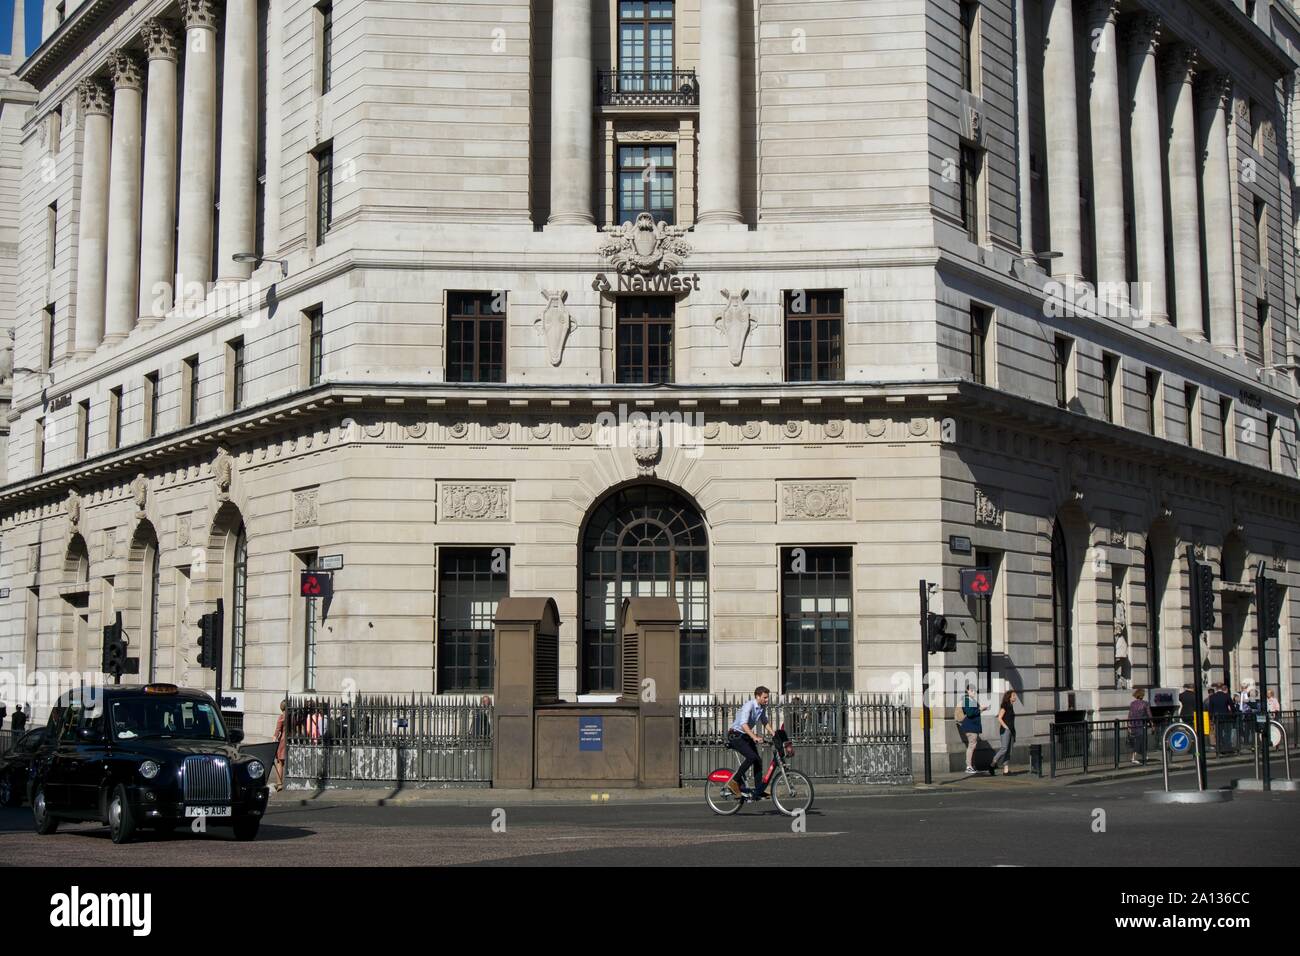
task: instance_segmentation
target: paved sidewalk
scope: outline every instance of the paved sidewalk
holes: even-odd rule
[[[273,807],[302,806],[418,806],[435,805],[458,806],[572,806],[594,804],[651,804],[702,801],[702,782],[695,782],[678,789],[579,789],[496,790],[488,788],[429,788],[407,787],[397,790],[386,787],[307,789],[290,789],[270,795]],[[816,783],[817,800],[852,797],[918,795],[986,790],[1037,790],[1088,785],[1141,777],[1152,777],[1158,786],[1162,768],[1157,761],[1142,767],[1127,767],[1095,773],[1037,777],[1024,768],[1013,768],[1011,775],[996,774],[934,773],[932,785],[855,785]],[[1254,776],[1253,761],[1250,757],[1240,760],[1215,760],[1209,767],[1235,769],[1242,778]],[[1190,773],[1190,761],[1181,761],[1170,774]],[[1280,760],[1275,762],[1275,776],[1282,778]]]

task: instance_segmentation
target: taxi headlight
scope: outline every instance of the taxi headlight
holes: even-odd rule
[[[139,769],[140,775],[146,779],[152,779],[156,777],[160,769],[159,764],[151,760],[146,760],[140,765]]]
[[[265,772],[264,764],[257,760],[252,760],[247,765],[247,771],[251,779],[258,780],[264,776]]]

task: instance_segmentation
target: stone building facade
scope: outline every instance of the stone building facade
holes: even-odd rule
[[[554,596],[561,612],[562,695],[597,694],[615,687],[617,600],[632,593],[676,595],[683,610],[683,687],[690,691],[913,691],[919,661],[918,580],[926,579],[959,639],[955,653],[932,657],[940,685],[1020,690],[1023,742],[1043,734],[1057,710],[1116,716],[1137,686],[1178,686],[1191,675],[1187,547],[1211,562],[1222,581],[1206,676],[1235,683],[1255,678],[1256,617],[1248,592],[1259,562],[1287,586],[1286,616],[1270,682],[1293,707],[1297,673],[1297,325],[1294,12],[1287,5],[1216,0],[802,0],[404,0],[85,0],[47,9],[45,39],[17,73],[38,95],[24,122],[16,366],[8,470],[0,501],[0,658],[26,687],[52,672],[98,671],[101,628],[120,611],[143,677],[213,686],[195,662],[198,615],[225,608],[224,687],[235,689],[251,735],[268,735],[285,691],[490,691],[486,635],[499,596]],[[298,572],[339,555],[329,606],[298,596]],[[995,573],[986,605],[961,599],[958,572],[979,563]]]

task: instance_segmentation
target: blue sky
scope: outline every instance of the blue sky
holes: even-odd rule
[[[39,42],[42,0],[25,0],[25,9],[27,25],[27,52],[35,49]],[[0,52],[10,53],[12,30],[13,0],[0,0]]]

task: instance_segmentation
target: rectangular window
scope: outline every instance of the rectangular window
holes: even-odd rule
[[[195,424],[198,420],[199,355],[194,355],[183,360],[182,367],[182,386],[184,398],[184,412],[185,418],[183,425],[187,426]]]
[[[447,357],[447,382],[503,383],[505,379],[506,293],[494,292],[448,292]]]
[[[43,332],[45,367],[46,372],[52,369],[56,360],[55,333],[55,305],[51,302],[43,311]]]
[[[1194,384],[1184,383],[1184,397],[1187,439],[1190,448],[1201,448],[1201,434],[1199,390]]]
[[[785,373],[787,382],[844,381],[843,349],[844,295],[842,290],[791,290],[784,294],[785,323]]]
[[[671,296],[623,296],[617,302],[616,359],[616,382],[627,384],[655,384],[672,383],[674,375],[674,324],[675,302]]]
[[[1256,198],[1254,202],[1257,248],[1258,279],[1257,292],[1262,298],[1266,293],[1267,277],[1269,270],[1269,221],[1267,205],[1262,199]]]
[[[669,0],[619,0],[619,87],[621,92],[667,92],[676,88],[674,82],[674,3]]]
[[[315,240],[317,245],[323,243],[332,225],[333,215],[333,154],[332,141],[317,148],[312,155],[314,160],[316,189],[315,195],[316,205]]]
[[[33,461],[33,470],[36,475],[44,471],[45,453],[45,418],[37,418],[34,424],[33,437],[34,444]]]
[[[1257,304],[1257,317],[1258,345],[1256,357],[1262,368],[1271,365],[1272,350],[1271,345],[1272,332],[1271,323],[1271,312],[1269,304],[1266,300],[1260,299]]]
[[[618,151],[618,223],[635,222],[640,213],[649,213],[655,222],[664,222],[672,225],[675,221],[675,148],[670,145],[652,145],[640,146],[619,146]]]
[[[321,95],[329,93],[332,87],[333,14],[332,2],[323,2],[316,6],[319,35],[319,58],[320,70],[318,79],[319,85],[319,91]]]
[[[982,152],[975,147],[963,144],[960,149],[960,211],[962,224],[970,241],[977,244],[981,241],[982,231],[979,219],[978,188],[982,162]]]
[[[1064,409],[1069,407],[1069,403],[1074,397],[1073,384],[1071,380],[1072,360],[1074,343],[1072,339],[1061,336],[1056,336],[1054,346],[1055,396],[1058,407]]]
[[[978,18],[979,4],[973,0],[963,0],[960,6],[961,29],[961,42],[960,61],[962,89],[973,94],[977,93],[979,84],[978,45]]]
[[[782,692],[852,691],[853,687],[852,628],[852,549],[847,547],[781,548],[782,614]]]
[[[304,653],[303,690],[313,691],[317,689],[317,637],[319,612],[317,606],[320,599],[313,597],[304,598],[303,629]],[[313,551],[299,554],[300,570],[307,571],[316,569],[317,552]]]
[[[242,337],[231,341],[227,345],[227,409],[231,411],[242,408],[245,400],[245,345]]]
[[[321,306],[316,306],[303,311],[302,340],[305,344],[303,355],[305,367],[305,384],[309,387],[320,384],[322,371],[323,341],[323,310]]]
[[[80,462],[88,457],[88,441],[90,410],[90,399],[80,401],[78,407],[76,425],[77,457]]]
[[[144,439],[155,437],[158,433],[159,414],[158,409],[158,395],[159,377],[157,371],[145,375],[143,391],[143,420],[145,428]]]
[[[1149,433],[1160,438],[1164,434],[1163,421],[1163,402],[1161,390],[1161,376],[1159,372],[1149,368],[1146,373],[1147,407],[1147,417]]]
[[[1233,400],[1226,396],[1220,396],[1220,422],[1224,457],[1235,458],[1236,454],[1234,405]]]
[[[482,548],[464,549],[446,548],[439,554],[438,605],[437,688],[440,693],[491,692],[493,688],[493,627],[498,602],[509,594],[508,551],[503,548]]]
[[[57,202],[51,202],[47,208],[46,238],[47,244],[47,271],[52,272],[57,260],[58,220],[57,211]]]
[[[1269,461],[1269,468],[1276,471],[1280,469],[1281,450],[1277,416],[1270,414],[1266,420],[1266,428],[1267,446]]]
[[[1110,353],[1103,353],[1103,396],[1104,416],[1107,422],[1118,424],[1117,410],[1122,406],[1121,382],[1119,357]]]
[[[981,385],[990,383],[988,346],[989,332],[992,322],[991,310],[973,303],[970,308],[970,357],[972,380]]]
[[[109,396],[108,421],[108,448],[112,450],[120,447],[122,439],[123,409],[123,391],[120,386],[110,389]]]

